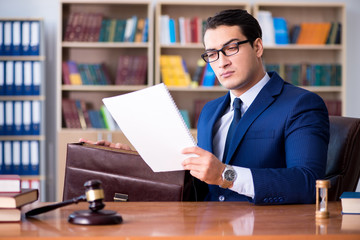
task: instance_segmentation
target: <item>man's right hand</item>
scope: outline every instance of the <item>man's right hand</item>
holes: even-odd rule
[[[79,142],[82,142],[90,144],[105,146],[115,148],[126,150],[133,151],[128,145],[120,143],[114,143],[107,141],[103,140],[97,141],[93,141],[81,138],[80,137]]]

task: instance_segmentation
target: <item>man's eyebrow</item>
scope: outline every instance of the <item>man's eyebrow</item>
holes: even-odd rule
[[[231,39],[223,44],[222,46],[224,46],[229,44],[234,41],[239,41],[239,39],[238,38],[235,38]],[[216,50],[218,49],[212,48],[208,48],[210,49],[205,49],[205,51],[211,51]]]

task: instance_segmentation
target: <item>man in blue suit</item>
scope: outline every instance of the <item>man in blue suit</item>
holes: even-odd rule
[[[329,123],[327,110],[323,101],[318,95],[285,82],[277,73],[273,72],[266,73],[262,61],[263,50],[261,29],[256,19],[243,10],[225,10],[208,19],[204,38],[205,52],[201,57],[210,64],[222,86],[230,90],[227,94],[206,104],[201,113],[198,123],[198,146],[185,149],[182,153],[195,154],[199,157],[190,157],[183,162],[183,166],[202,183],[202,190],[206,190],[207,194],[204,200],[217,201],[249,201],[258,204],[276,204],[313,203],[315,199],[315,181],[324,177],[327,158],[327,150],[329,138]]]

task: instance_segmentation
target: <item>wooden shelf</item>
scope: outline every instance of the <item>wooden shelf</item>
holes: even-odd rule
[[[7,136],[4,135],[0,136],[0,141],[34,141],[32,140],[39,141],[43,141],[45,140],[45,136],[43,135],[15,135]]]
[[[126,92],[139,90],[147,87],[147,85],[62,85],[62,91],[68,91],[87,92]]]
[[[149,43],[136,43],[118,42],[62,42],[62,47],[65,48],[149,48]]]

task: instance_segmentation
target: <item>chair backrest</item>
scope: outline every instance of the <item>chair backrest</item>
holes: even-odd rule
[[[328,152],[328,156],[325,179],[329,179],[331,183],[331,187],[329,190],[329,200],[331,201],[338,200],[342,193],[346,191],[355,191],[360,177],[360,119],[337,116],[330,116],[330,138]]]

